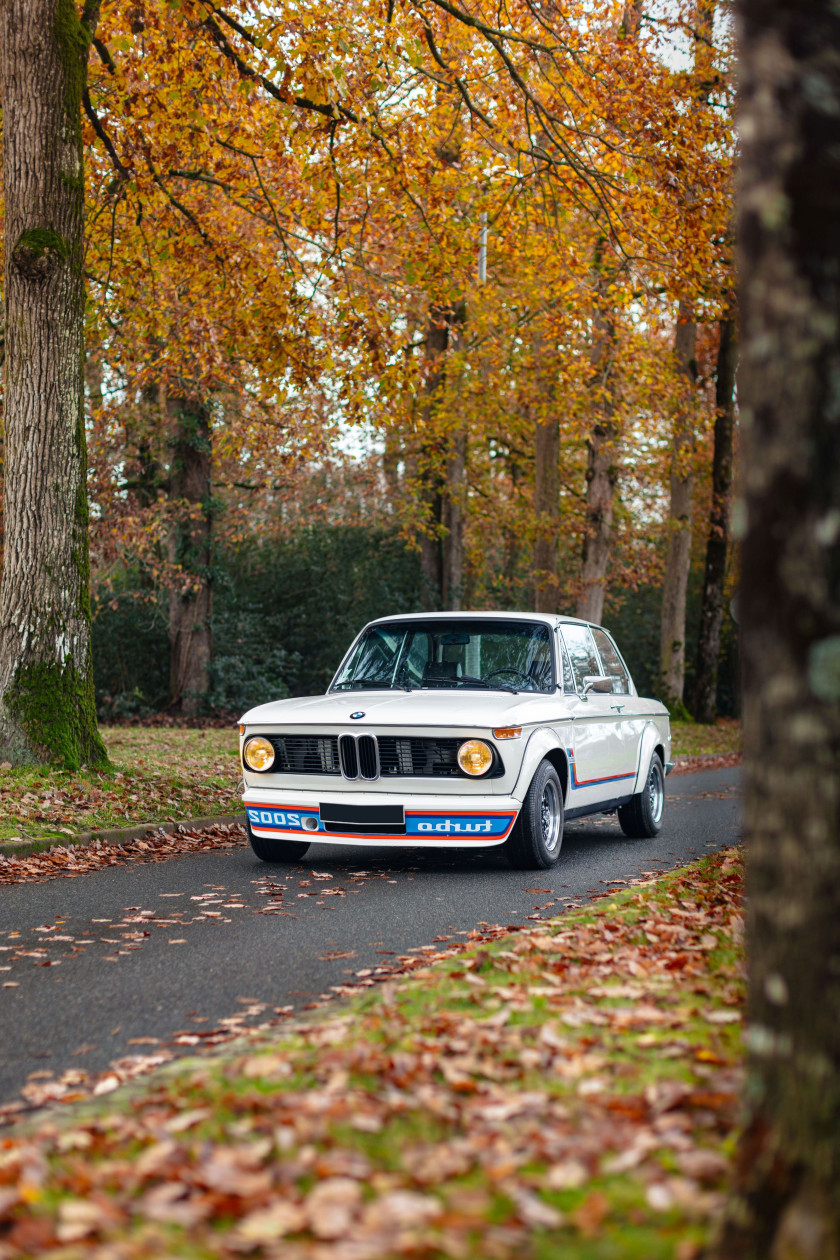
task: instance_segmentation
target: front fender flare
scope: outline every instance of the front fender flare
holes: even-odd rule
[[[568,758],[562,740],[554,729],[545,726],[536,729],[529,735],[517,779],[510,794],[523,801],[536,769],[542,760],[548,758],[554,765],[560,776],[564,794],[564,804],[567,803],[569,782]]]

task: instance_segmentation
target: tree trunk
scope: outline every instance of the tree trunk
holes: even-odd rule
[[[534,512],[536,519],[536,531],[533,550],[534,611],[544,613],[558,612],[558,546],[560,526],[559,491],[559,458],[560,442],[559,425],[557,419],[535,424],[535,461]]]
[[[716,408],[712,484],[712,498],[696,665],[693,713],[697,722],[710,723],[715,721],[718,672],[729,531],[729,521],[734,453],[735,403],[734,395],[737,360],[737,337],[735,317],[729,312],[720,322],[716,380]]]
[[[613,378],[615,350],[615,336],[612,321],[598,311],[593,318],[594,332],[591,360],[594,371],[593,394],[596,417],[589,436],[586,478],[586,509],[582,555],[581,584],[576,616],[586,620],[600,622],[602,618],[606,579],[609,566],[612,536],[613,504],[618,473],[615,464],[617,436]]]
[[[84,217],[81,111],[89,45],[99,6],[89,0],[81,23],[72,0],[6,0],[0,8],[0,69],[2,98],[5,205],[5,540],[0,609],[0,757],[17,764],[57,762],[68,768],[108,761],[97,730],[90,648],[90,607],[86,449],[83,413]]]
[[[696,325],[690,303],[680,301],[675,340],[675,355],[678,373],[685,386],[675,421],[671,460],[668,551],[663,582],[660,636],[660,685],[663,701],[669,705],[682,704],[684,688],[686,601],[690,567],[694,470],[695,391],[697,375],[696,354]]]
[[[167,397],[167,409],[174,422],[173,450],[169,482],[169,498],[174,510],[168,541],[170,565],[178,565],[184,579],[171,584],[169,594],[170,691],[168,708],[185,716],[196,716],[203,707],[209,687],[209,670],[212,648],[211,618],[212,610],[212,502],[211,498],[212,444],[209,407],[205,401],[195,396]]]
[[[748,863],[746,921],[749,982],[747,1114],[736,1167],[734,1192],[714,1254],[721,1260],[837,1260],[840,1255],[840,545],[840,417],[837,388],[840,367],[840,11],[827,0],[739,0],[741,67],[740,299],[742,350],[739,391],[743,451],[741,477],[745,508],[740,615],[744,666],[745,826]]]
[[[464,584],[464,529],[467,451],[467,432],[461,429],[449,439],[449,457],[447,462],[444,493],[442,499],[442,522],[445,532],[442,538],[442,600],[444,608],[455,610],[461,609]]]
[[[459,608],[463,585],[464,534],[463,530],[466,477],[467,436],[464,430],[435,437],[438,426],[438,410],[446,380],[446,353],[460,342],[466,315],[466,306],[463,302],[448,311],[434,306],[429,315],[425,353],[428,365],[424,414],[426,430],[430,436],[421,455],[422,498],[425,506],[427,526],[420,538],[421,571],[426,589],[426,600],[432,609]]]

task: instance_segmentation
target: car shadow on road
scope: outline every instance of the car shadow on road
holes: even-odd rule
[[[538,873],[516,870],[509,865],[502,846],[474,851],[463,849],[436,850],[425,848],[388,849],[358,848],[319,845],[314,847],[300,863],[290,869],[296,871],[318,870],[346,876],[359,875],[469,873],[476,875],[505,872],[513,876],[532,876]],[[613,848],[617,855],[625,855],[632,848],[650,845],[650,841],[633,841],[623,835],[614,819],[586,820],[570,823],[565,833],[559,862],[550,873],[562,870],[564,861],[583,856],[592,857],[595,852],[606,857]]]

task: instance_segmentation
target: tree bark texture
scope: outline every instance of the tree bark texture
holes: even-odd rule
[[[716,408],[712,478],[712,497],[707,544],[692,710],[697,722],[710,723],[715,721],[718,673],[723,615],[734,455],[735,409],[735,384],[737,361],[737,333],[734,315],[730,313],[720,321],[716,379]]]
[[[173,422],[172,455],[169,479],[169,499],[173,514],[168,541],[170,566],[177,566],[182,576],[182,581],[173,581],[169,593],[170,693],[168,710],[193,717],[201,711],[209,688],[209,670],[212,651],[212,441],[210,412],[206,401],[194,395],[175,397],[166,398],[167,410]]]
[[[0,757],[21,765],[54,761],[69,768],[108,761],[96,724],[90,648],[90,607],[86,451],[83,415],[84,215],[81,114],[89,44],[99,5],[89,3],[80,22],[73,0],[6,0],[0,7],[0,86],[3,120],[6,357],[5,366],[4,560],[0,601]]]
[[[670,488],[668,548],[663,582],[660,630],[660,687],[664,703],[679,704],[683,701],[685,666],[685,633],[687,592],[691,555],[694,466],[696,363],[696,325],[690,304],[681,300],[675,337],[675,356],[678,375],[684,387],[675,418],[670,473]]]
[[[421,497],[426,509],[427,527],[420,537],[420,557],[427,602],[432,609],[460,609],[464,579],[464,498],[466,491],[467,433],[463,430],[435,435],[440,423],[438,413],[446,380],[446,354],[459,345],[466,317],[466,305],[462,302],[450,309],[432,308],[429,315],[425,353],[428,365],[424,419],[428,438],[420,457],[422,484]]]
[[[587,445],[586,499],[580,590],[576,616],[599,623],[602,619],[605,588],[611,552],[613,509],[617,477],[616,457],[618,433],[615,421],[614,379],[615,337],[612,321],[598,309],[593,318],[594,330],[590,360],[593,368],[593,406],[595,414]]]
[[[556,419],[551,419],[546,423],[536,422],[535,427],[535,464],[534,509],[536,528],[533,550],[534,612],[556,613],[558,609],[558,546],[560,527],[559,486],[559,462],[560,440],[559,425]]]
[[[740,608],[744,667],[745,823],[748,860],[747,933],[749,968],[747,1122],[736,1167],[736,1186],[715,1255],[731,1260],[837,1260],[840,1255],[840,545],[840,10],[829,0],[738,0],[741,49],[740,309],[742,362],[738,384],[743,452],[740,475],[746,516]]]

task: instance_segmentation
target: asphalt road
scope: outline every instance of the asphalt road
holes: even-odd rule
[[[281,1008],[301,1009],[334,986],[352,982],[356,971],[382,965],[395,955],[430,944],[437,937],[463,937],[481,923],[519,924],[560,913],[568,900],[585,900],[608,883],[680,865],[739,838],[739,771],[730,769],[669,778],[665,824],[656,840],[632,841],[624,838],[614,817],[596,817],[568,823],[560,863],[550,872],[510,871],[498,851],[475,853],[370,850],[315,846],[299,867],[281,868],[262,865],[248,848],[194,854],[154,864],[127,864],[76,878],[0,887],[0,1102],[9,1102],[28,1081],[42,1081],[71,1069],[98,1074],[121,1056],[154,1053],[157,1046],[195,1052],[197,1041],[215,1028],[242,1028],[271,1018]]]

